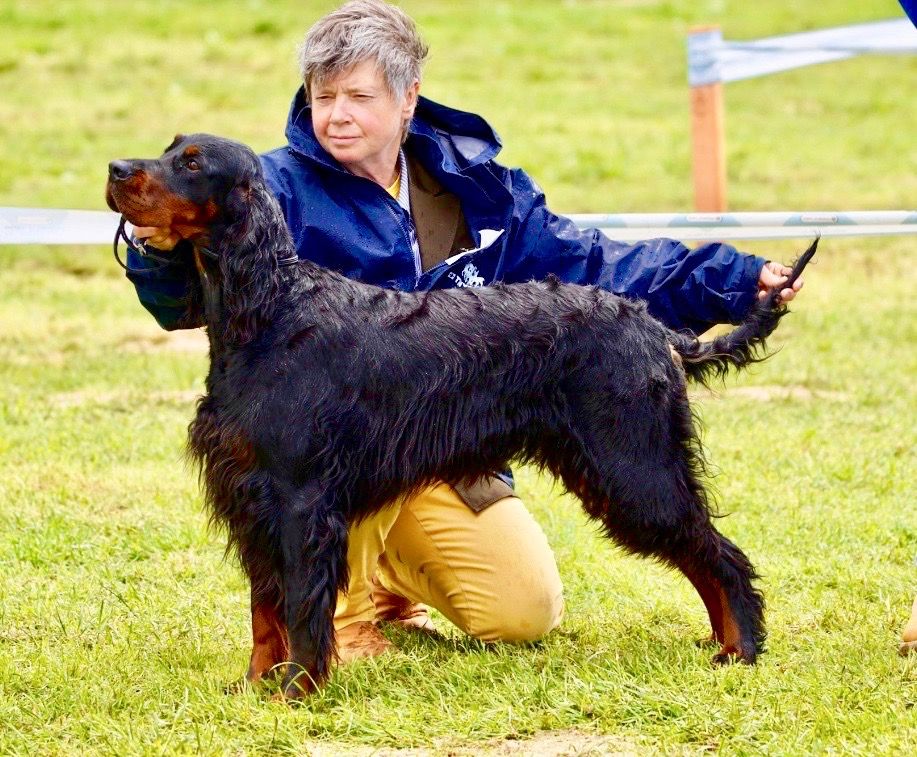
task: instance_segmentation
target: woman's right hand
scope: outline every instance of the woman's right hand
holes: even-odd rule
[[[162,250],[172,250],[182,238],[168,228],[151,227],[133,226],[133,235],[136,239],[157,249]]]

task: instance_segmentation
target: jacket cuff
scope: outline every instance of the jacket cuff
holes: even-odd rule
[[[162,328],[166,330],[172,330],[197,327],[203,325],[189,312],[190,280],[190,272],[188,266],[177,256],[174,262],[166,265],[148,260],[133,250],[128,248],[126,261],[128,266],[126,277],[134,285],[139,300],[145,309],[151,313]]]
[[[740,293],[735,302],[735,306],[731,314],[730,323],[737,324],[743,320],[757,300],[759,279],[762,268],[766,265],[767,259],[754,255],[740,253],[744,259],[738,287]]]

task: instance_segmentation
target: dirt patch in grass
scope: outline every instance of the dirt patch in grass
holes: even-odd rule
[[[118,405],[128,403],[136,399],[136,392],[114,390],[110,391],[77,390],[70,392],[63,392],[50,395],[48,400],[52,406],[59,408],[71,408],[89,405]],[[149,392],[143,395],[144,400],[152,403],[161,402],[189,405],[194,403],[203,393],[199,390],[188,390],[160,391]]]
[[[715,389],[699,389],[690,393],[694,396],[700,398],[706,398],[727,399],[733,397],[762,401],[781,400],[792,400],[801,401],[824,400],[840,402],[849,402],[853,399],[848,393],[829,390],[818,390],[796,385],[764,385],[760,386],[734,387]]]
[[[431,747],[409,748],[381,748],[348,746],[315,742],[306,745],[306,751],[313,757],[331,757],[335,755],[351,755],[355,757],[464,757],[502,757],[506,755],[524,755],[528,757],[577,757],[591,755],[631,756],[641,753],[634,744],[619,737],[586,733],[575,730],[543,732],[531,738],[519,739],[494,739],[483,742],[456,744],[441,743]]]
[[[162,331],[130,335],[122,340],[118,346],[127,352],[142,353],[165,351],[180,353],[206,354],[208,347],[207,335],[203,329],[185,329],[170,332]]]

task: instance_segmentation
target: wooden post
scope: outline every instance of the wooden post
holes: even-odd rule
[[[695,209],[699,212],[723,212],[727,209],[723,95],[723,86],[721,82],[691,86],[692,137],[693,149],[693,177],[695,200]],[[690,33],[709,31],[719,27],[696,27]]]

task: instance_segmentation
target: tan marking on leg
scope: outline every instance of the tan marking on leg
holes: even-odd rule
[[[289,646],[285,624],[281,620],[275,607],[269,604],[262,604],[252,607],[252,625],[253,647],[248,671],[245,677],[251,682],[257,681],[275,666],[289,660]]]
[[[742,648],[742,638],[740,630],[725,592],[722,588],[719,588],[719,594],[722,611],[723,627],[723,645],[719,654],[737,655],[741,656]]]

